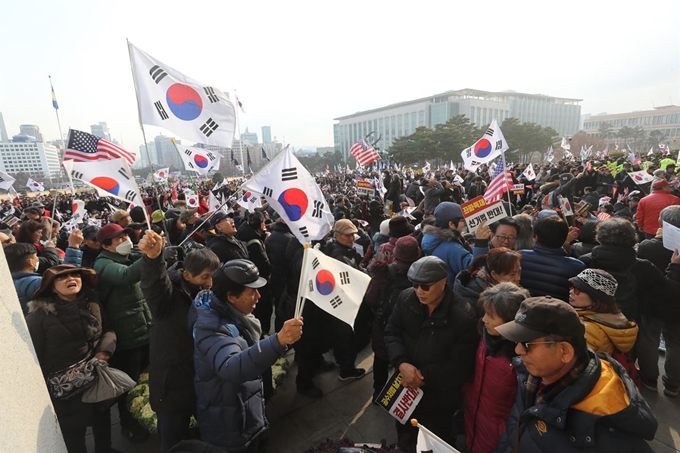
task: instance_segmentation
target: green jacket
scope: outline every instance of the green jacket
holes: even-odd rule
[[[151,322],[151,313],[140,287],[141,275],[143,260],[139,259],[133,263],[128,257],[107,251],[103,249],[92,266],[98,275],[98,291],[99,299],[105,308],[106,314],[117,335],[117,350],[131,349],[141,346],[148,345]]]

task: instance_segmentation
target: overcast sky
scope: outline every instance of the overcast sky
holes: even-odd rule
[[[241,130],[256,131],[261,141],[261,125],[270,125],[277,139],[298,146],[333,146],[333,118],[454,89],[507,90],[583,99],[581,113],[615,113],[680,103],[680,0],[659,0],[631,3],[598,0],[561,2],[529,1],[509,2],[415,1],[222,1],[180,2],[175,0],[61,1],[3,0],[1,9],[0,46],[0,107],[10,136],[18,133],[20,124],[38,124],[46,140],[58,139],[59,134],[50,95],[48,74],[53,78],[64,135],[69,127],[89,131],[89,125],[106,120],[113,136],[134,152],[143,143],[125,38],[156,59],[201,82],[237,93],[247,113],[241,115]],[[160,132],[172,136],[171,132],[146,126],[149,141]]]

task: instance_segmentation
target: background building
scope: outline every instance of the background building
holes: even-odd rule
[[[273,142],[272,141],[271,130],[271,126],[263,126],[261,127],[262,137],[262,141],[264,144]]]
[[[0,111],[0,142],[8,142],[9,140],[6,129],[2,113]]]
[[[670,105],[655,108],[651,110],[637,111],[625,113],[591,115],[584,123],[583,130],[589,135],[601,135],[600,128],[603,122],[609,124],[609,133],[611,137],[616,136],[623,127],[635,128],[640,127],[644,130],[647,136],[654,131],[660,131],[657,135],[660,139],[666,139],[671,143],[671,147],[677,148],[680,144],[680,106]]]
[[[58,150],[55,146],[31,140],[26,140],[24,136],[14,136],[19,141],[4,142],[0,142],[0,169],[6,173],[14,176],[20,173],[25,173],[34,178],[58,178],[60,173],[60,162]]]
[[[375,132],[383,137],[377,146],[388,150],[395,139],[412,134],[417,127],[425,126],[431,128],[444,123],[454,116],[463,115],[479,126],[485,126],[495,118],[501,123],[504,119],[512,117],[517,118],[522,122],[533,122],[545,127],[552,127],[561,135],[574,135],[579,129],[581,99],[560,98],[543,95],[520,93],[512,91],[492,92],[470,89],[449,91],[424,98],[393,104],[375,109],[335,118],[334,133],[335,148],[341,150],[346,157],[350,147],[359,139],[371,132]]]
[[[111,141],[111,137],[110,134],[109,129],[106,122],[100,122],[90,126],[91,132],[94,135],[100,138],[104,138],[106,140]]]
[[[253,132],[252,133],[248,131],[248,128],[246,128],[245,132],[240,134],[240,139],[244,144],[247,143],[251,145],[256,145],[259,143],[257,133]]]
[[[43,142],[43,138],[38,125],[32,125],[25,124],[20,126],[20,134],[33,137],[39,142]]]
[[[170,137],[159,135],[154,138],[156,159],[154,163],[161,167],[170,167],[177,170],[185,168],[183,164],[176,147],[172,142]],[[181,140],[175,139],[176,143],[181,144]]]

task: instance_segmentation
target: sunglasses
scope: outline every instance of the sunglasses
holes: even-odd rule
[[[574,286],[570,286],[570,290],[576,295],[579,295],[581,292],[582,291],[578,288]]]
[[[81,279],[82,277],[80,273],[70,273],[66,274],[59,275],[54,279],[59,280],[65,280],[69,278]]]
[[[434,284],[435,283],[427,284],[423,284],[412,282],[413,288],[417,290],[419,288],[426,292],[429,291]]]
[[[530,345],[547,344],[555,344],[558,342],[556,341],[545,341],[543,342],[516,342],[523,347],[524,351],[528,353],[529,351]]]

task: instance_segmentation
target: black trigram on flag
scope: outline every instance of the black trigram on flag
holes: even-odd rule
[[[5,180],[1,175],[0,178],[0,182],[4,182]]]
[[[211,87],[204,87],[204,89],[206,96],[211,102],[212,103],[218,102],[220,100],[219,99],[216,95],[213,88]]]
[[[273,193],[272,189],[268,188],[269,187],[264,187],[263,190],[263,195],[267,196],[268,197],[272,197]]]
[[[184,153],[188,156],[190,156],[194,153],[191,150],[187,149],[185,149]]]
[[[219,126],[212,118],[208,118],[208,120],[199,128],[201,132],[205,134],[208,138]]]
[[[128,190],[125,195],[124,198],[129,201],[134,201],[136,197],[136,191],[132,190]]]
[[[309,292],[312,293],[314,292],[314,285],[312,280],[310,279],[308,282]]]
[[[324,207],[324,203],[317,200],[314,200],[313,205],[312,217],[322,218],[322,211]]]
[[[157,100],[154,104],[161,119],[164,120],[169,118],[169,116],[165,110],[161,102]]]
[[[343,303],[341,298],[338,296],[336,296],[330,300],[330,302],[331,306],[335,309],[336,308]]]
[[[211,161],[215,160],[216,158],[211,152],[207,152],[209,153],[206,153],[206,157]]]
[[[314,260],[312,262],[312,266],[314,270],[320,265],[318,258],[314,258]]]
[[[302,227],[300,228],[299,229],[300,233],[306,238],[310,237],[308,231],[306,227]]]
[[[466,154],[467,158],[470,158],[472,154],[472,150],[473,149],[469,148],[465,150],[466,152]]]
[[[80,172],[76,171],[72,171],[71,174],[72,177],[78,179],[83,179],[83,174]]]
[[[346,285],[350,284],[349,272],[344,271],[340,273],[340,282],[342,285]]]
[[[293,168],[282,169],[282,178],[281,176],[282,181],[286,181],[293,180],[297,179],[297,170],[295,167]]]
[[[188,162],[186,163],[191,169],[195,168],[192,162]]]
[[[127,173],[125,169],[121,167],[120,169],[119,167],[118,173],[120,174],[128,180],[130,179],[130,178]]]
[[[491,128],[489,128],[485,133],[485,135],[493,136],[494,134],[494,130]]]
[[[149,73],[156,84],[160,83],[160,81],[168,75],[166,71],[157,65],[154,65],[149,71]]]
[[[498,140],[497,142],[496,140],[495,150],[499,150],[502,149],[503,142],[502,140]]]

